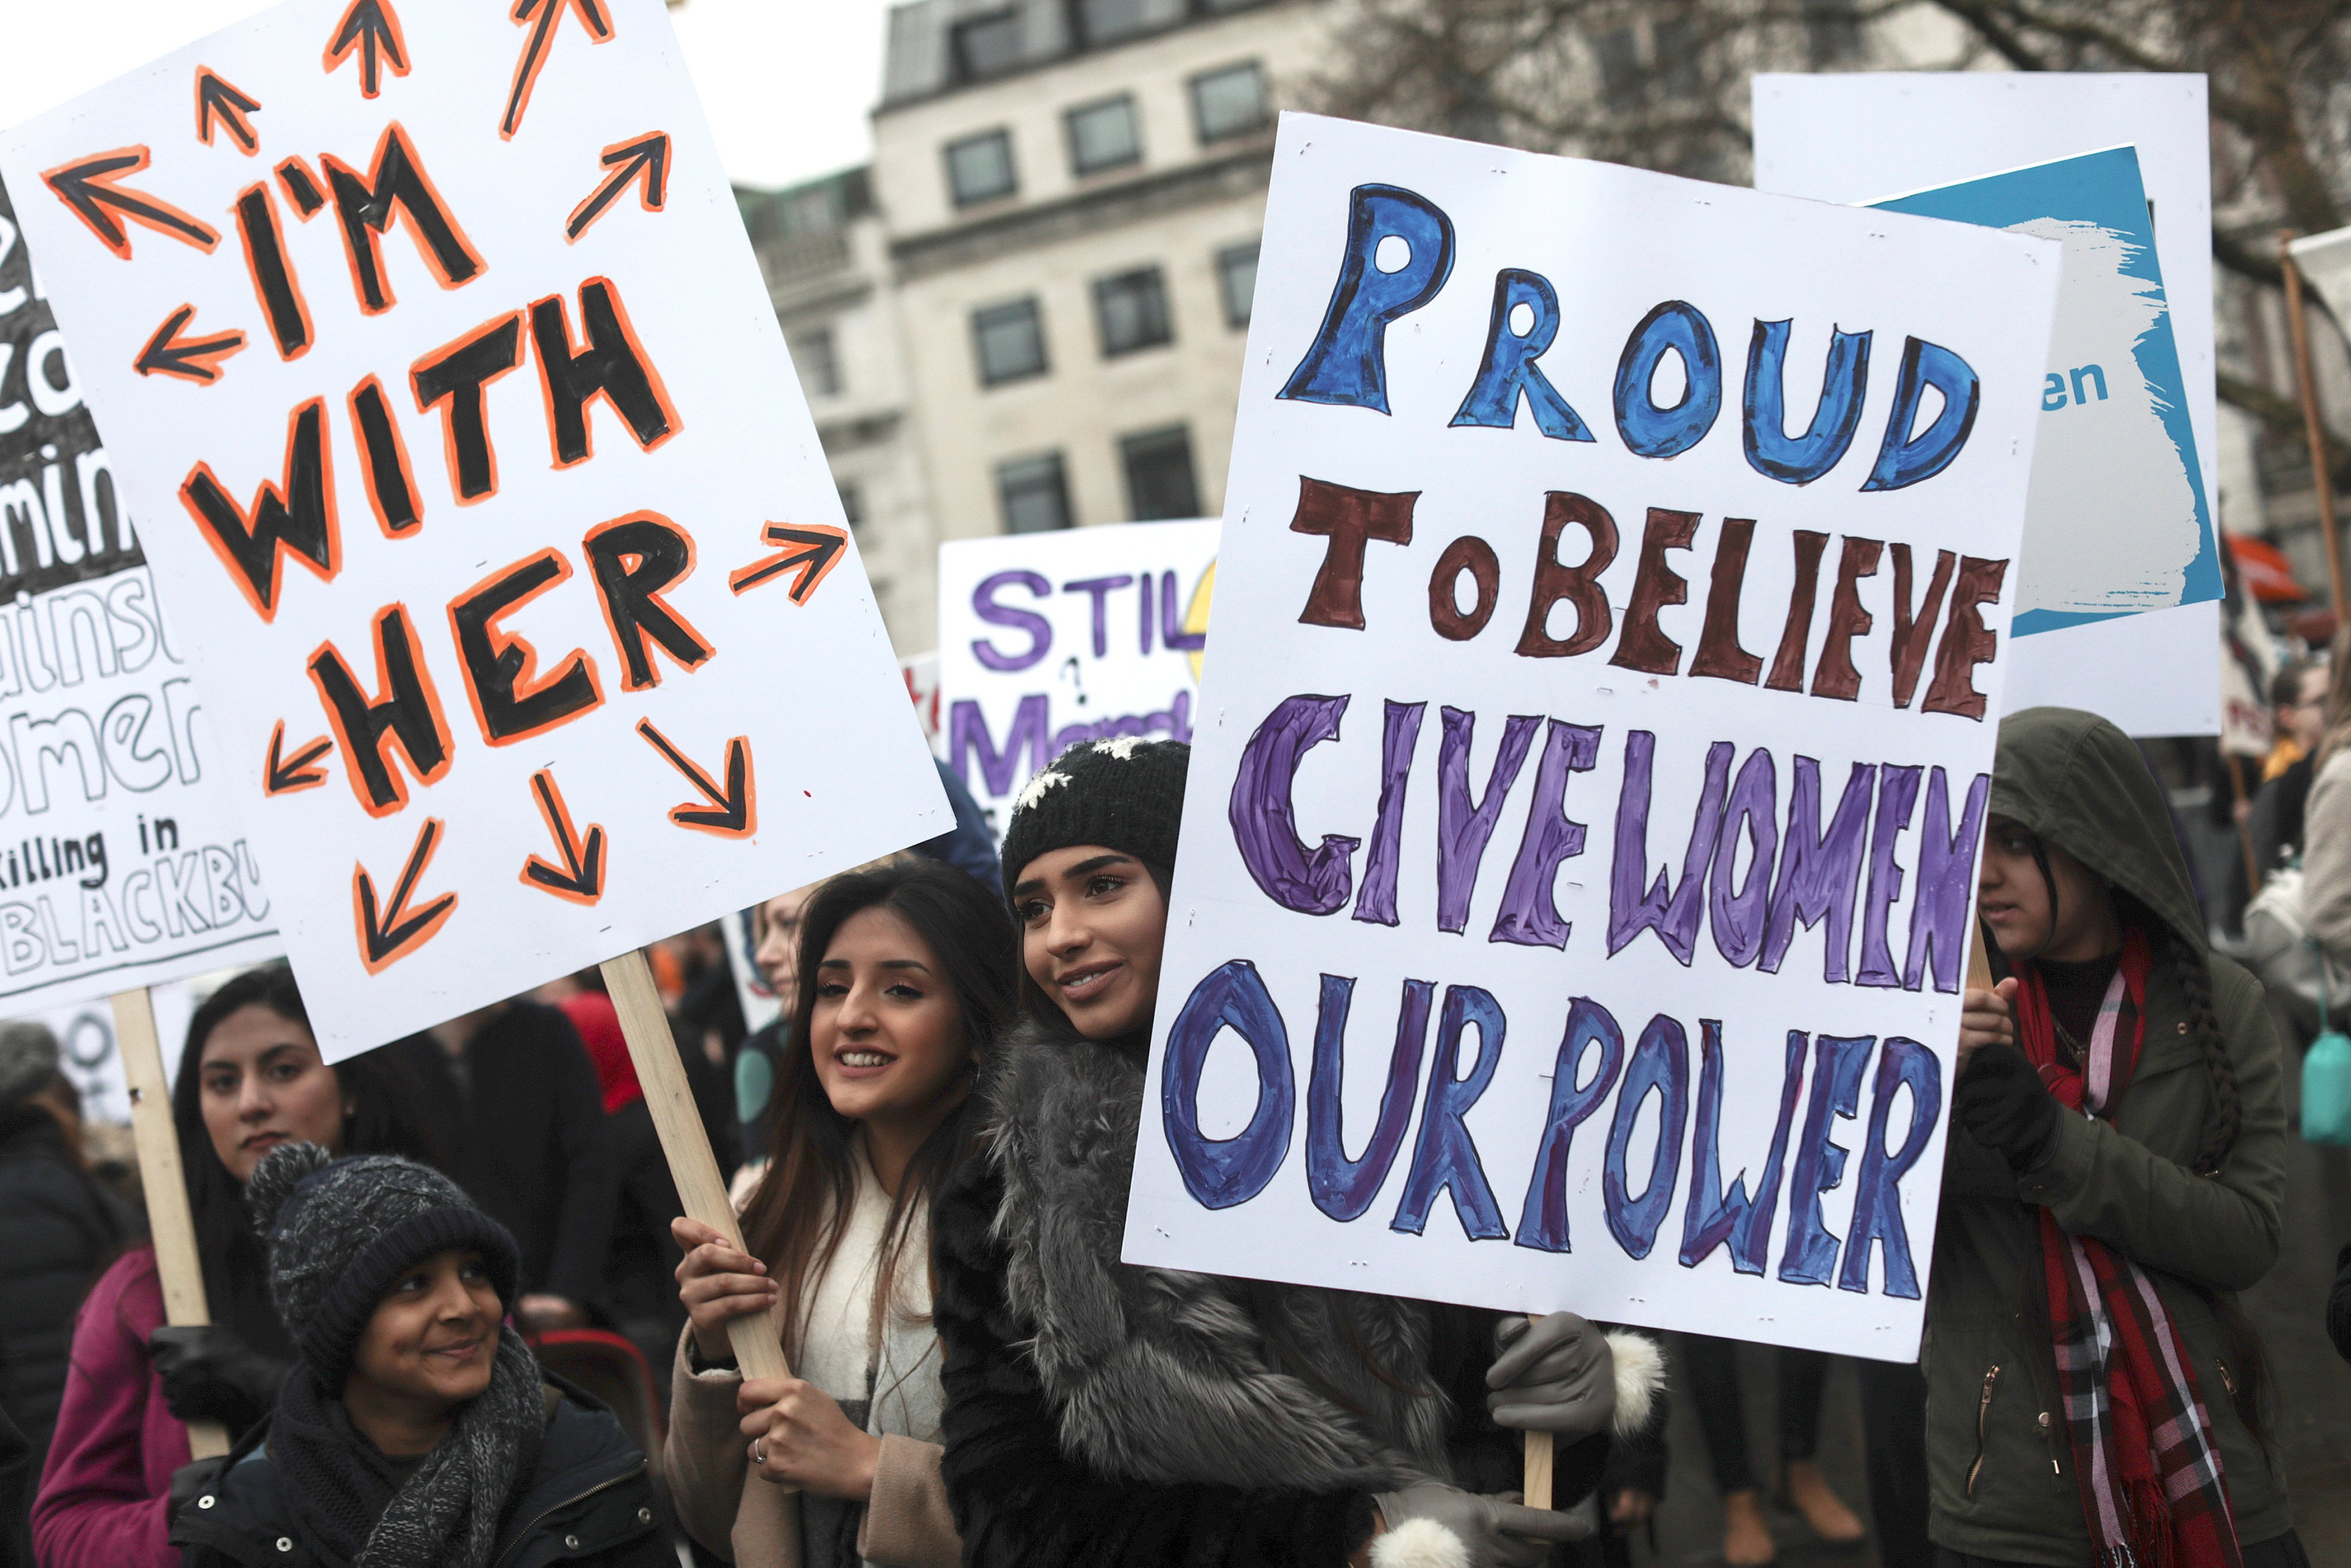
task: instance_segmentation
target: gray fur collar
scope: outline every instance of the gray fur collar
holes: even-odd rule
[[[1119,1260],[1145,1073],[1138,1053],[1021,1025],[992,1052],[986,1082],[991,1161],[1004,1186],[994,1235],[1008,1255],[1007,1301],[1033,1333],[1025,1344],[1060,1419],[1063,1449],[1106,1476],[1155,1483],[1197,1482],[1262,1488],[1270,1477],[1304,1490],[1387,1490],[1417,1478],[1447,1479],[1447,1401],[1423,1373],[1430,1329],[1425,1307],[1411,1301],[1123,1264]],[[1371,1374],[1336,1314],[1352,1319],[1353,1338],[1406,1387],[1395,1387]],[[1277,1350],[1270,1325],[1289,1343]]]

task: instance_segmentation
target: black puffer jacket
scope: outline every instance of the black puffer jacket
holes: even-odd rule
[[[550,1377],[549,1387],[557,1395],[534,1473],[515,1493],[490,1560],[493,1568],[543,1568],[560,1562],[568,1568],[675,1568],[676,1555],[658,1525],[645,1459],[608,1407],[569,1385]],[[288,1483],[267,1452],[268,1422],[263,1422],[231,1451],[219,1479],[180,1510],[170,1541],[184,1549],[186,1568],[329,1568],[329,1563],[301,1533],[294,1520]]]
[[[125,1243],[128,1218],[73,1162],[58,1123],[38,1105],[19,1103],[0,1106],[0,1406],[32,1444],[29,1473],[37,1477],[48,1447],[66,1379],[74,1318],[90,1286]]]
[[[969,1568],[1337,1568],[1371,1533],[1373,1495],[1425,1474],[1488,1493],[1519,1486],[1521,1445],[1487,1416],[1482,1376],[1492,1360],[1492,1314],[1127,1265],[1118,1260],[1143,1085],[1142,1037],[1102,1045],[1026,1028],[996,1049],[987,1069],[988,1152],[966,1163],[935,1207],[935,1323],[945,1350],[944,1476]],[[1609,1446],[1604,1434],[1559,1454],[1553,1498],[1567,1508],[1593,1491]],[[1368,1375],[1359,1348],[1376,1355],[1390,1378]]]

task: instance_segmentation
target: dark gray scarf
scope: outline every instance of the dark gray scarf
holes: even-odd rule
[[[340,1400],[323,1394],[306,1367],[287,1380],[267,1440],[267,1453],[288,1480],[292,1511],[309,1544],[335,1568],[486,1568],[511,1495],[535,1469],[548,1415],[540,1370],[519,1335],[508,1327],[501,1333],[489,1386],[460,1410],[451,1432],[406,1476],[351,1425]]]

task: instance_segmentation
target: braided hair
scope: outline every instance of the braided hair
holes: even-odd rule
[[[2173,971],[2186,1006],[2188,1031],[2202,1055],[2211,1089],[2210,1102],[2191,1167],[2200,1176],[2217,1176],[2240,1134],[2243,1114],[2240,1084],[2214,1009],[2210,972],[2200,947],[2168,926],[2158,926],[2163,932],[2162,955]]]

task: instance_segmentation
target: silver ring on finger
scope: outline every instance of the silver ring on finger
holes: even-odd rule
[[[755,1465],[764,1467],[766,1461],[762,1448],[763,1439],[755,1439],[749,1446],[749,1456]]]

